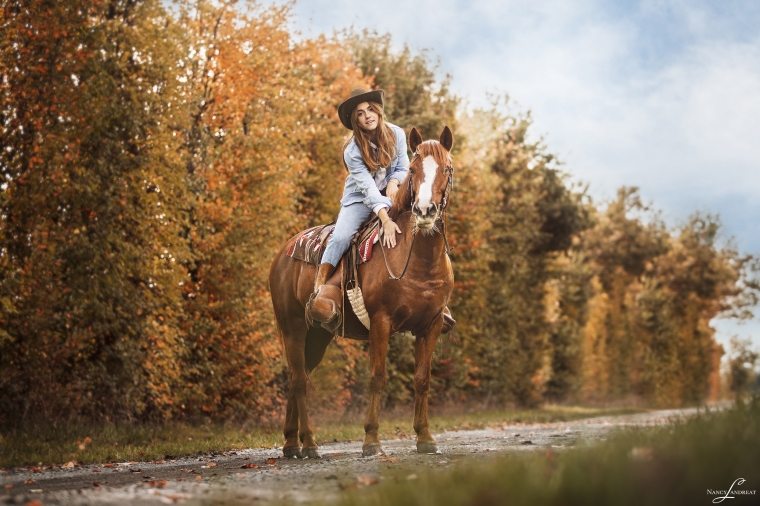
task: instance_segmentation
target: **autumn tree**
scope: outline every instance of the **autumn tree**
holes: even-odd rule
[[[573,239],[588,226],[587,212],[581,201],[583,193],[569,186],[564,175],[556,166],[556,159],[540,141],[530,141],[528,134],[531,121],[529,114],[502,115],[499,134],[495,141],[495,158],[488,164],[494,180],[493,207],[488,214],[489,227],[485,235],[485,254],[488,272],[480,282],[487,306],[480,324],[481,332],[466,341],[467,353],[478,366],[478,380],[486,393],[498,399],[531,405],[540,402],[550,371],[547,352],[550,329],[546,311],[547,283],[553,277],[549,264],[550,260],[570,247]]]
[[[179,209],[184,197],[178,152],[180,141],[171,127],[183,119],[174,113],[181,92],[170,67],[179,58],[176,34],[157,2],[111,1],[75,2],[8,2],[4,7],[0,57],[2,73],[2,195],[0,300],[4,301],[2,312],[0,403],[6,421],[18,421],[33,415],[55,418],[70,416],[98,417],[162,416],[173,409],[174,393],[179,377],[180,287],[187,250],[179,232],[184,224]]]

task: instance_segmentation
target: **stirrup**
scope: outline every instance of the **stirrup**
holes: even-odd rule
[[[449,314],[445,313],[442,313],[444,322],[442,327],[441,334],[446,334],[450,332],[456,324],[456,320]]]
[[[322,299],[332,307],[318,307],[325,304],[319,304],[315,307],[318,302],[319,290],[312,293],[305,307],[305,317],[306,321],[309,326],[320,326],[329,332],[334,333],[338,329],[342,323],[342,312],[336,301],[328,297]],[[319,288],[330,287],[333,285],[323,285]],[[328,291],[330,288],[326,288]]]

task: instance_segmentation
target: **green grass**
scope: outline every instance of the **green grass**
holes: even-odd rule
[[[553,450],[514,454],[493,459],[462,459],[450,470],[429,471],[399,468],[389,473],[379,485],[345,493],[340,500],[341,506],[365,505],[434,505],[438,506],[507,504],[514,505],[651,505],[710,504],[719,495],[709,495],[708,489],[727,490],[738,477],[747,481],[734,489],[756,490],[755,495],[736,495],[734,500],[725,500],[733,506],[757,504],[760,491],[760,400],[745,405],[740,404],[726,411],[711,412],[665,427],[654,429],[620,429],[606,442],[558,452]],[[405,478],[412,472],[419,476],[411,481]]]
[[[247,448],[282,446],[281,427],[249,427],[207,424],[199,425],[170,423],[163,425],[68,425],[55,427],[41,426],[10,430],[0,433],[0,468],[46,465],[60,465],[70,461],[76,461],[81,464],[132,461],[154,461],[172,457],[177,457]],[[528,423],[545,423],[608,415],[624,414],[643,411],[635,408],[595,408],[548,406],[534,410],[488,411],[432,416],[430,422],[432,431],[481,428],[521,422]],[[358,418],[349,422],[318,422],[313,424],[318,442],[361,440],[363,436],[363,422]],[[381,438],[414,437],[411,413],[397,414],[381,419]],[[90,441],[80,450],[79,445],[85,442],[88,437]]]

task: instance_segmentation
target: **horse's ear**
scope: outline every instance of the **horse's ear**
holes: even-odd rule
[[[417,147],[423,142],[422,137],[418,130],[414,126],[409,135],[409,145],[412,153],[415,153],[417,151]]]
[[[445,126],[440,135],[439,140],[440,144],[448,151],[451,151],[453,144],[453,135],[449,127]]]

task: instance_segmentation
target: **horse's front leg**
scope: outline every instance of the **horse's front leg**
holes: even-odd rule
[[[382,321],[372,321],[370,329],[369,346],[370,369],[369,390],[369,406],[364,426],[365,430],[365,438],[363,446],[363,456],[369,456],[377,454],[383,454],[378,434],[379,426],[379,410],[382,393],[387,382],[386,371],[386,358],[390,329],[389,322]]]
[[[415,375],[414,379],[415,393],[415,410],[413,426],[417,436],[417,449],[418,453],[428,454],[437,452],[437,445],[429,430],[428,413],[428,394],[430,386],[432,359],[436,343],[443,324],[443,319],[439,317],[435,319],[433,324],[425,331],[417,334],[415,344]]]

